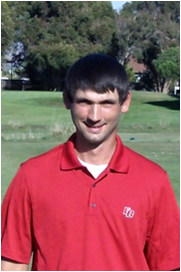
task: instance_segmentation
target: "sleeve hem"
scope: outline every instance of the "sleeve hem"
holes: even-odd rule
[[[11,252],[8,250],[2,248],[1,251],[1,256],[5,258],[9,259],[18,263],[26,264],[29,265],[30,263],[30,257],[26,257],[16,253],[12,252]]]
[[[171,261],[173,262],[166,262],[162,264],[157,267],[150,269],[153,271],[172,271],[176,269],[179,269],[180,267],[180,261],[176,260]]]

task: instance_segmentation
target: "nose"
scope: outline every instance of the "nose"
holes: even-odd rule
[[[101,112],[100,105],[96,104],[91,104],[93,105],[90,105],[88,116],[89,120],[93,121],[91,122],[96,122],[100,120],[101,118]]]

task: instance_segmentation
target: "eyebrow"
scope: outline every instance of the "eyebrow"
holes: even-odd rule
[[[84,102],[90,104],[94,104],[95,102],[89,99],[85,98],[78,97],[76,98],[75,99],[76,104],[77,103]],[[98,104],[107,104],[105,103],[116,104],[118,102],[120,102],[114,99],[110,99],[112,98],[108,99],[104,99],[104,100],[98,102]]]

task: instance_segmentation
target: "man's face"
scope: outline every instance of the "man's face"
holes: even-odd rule
[[[72,119],[76,128],[77,136],[77,140],[82,142],[83,145],[88,144],[94,144],[98,145],[105,141],[109,140],[110,138],[115,137],[117,130],[118,124],[124,103],[121,107],[119,100],[119,96],[116,90],[113,92],[108,92],[101,94],[95,92],[89,89],[85,91],[81,90],[77,90],[73,101],[70,105],[69,109],[71,110]]]

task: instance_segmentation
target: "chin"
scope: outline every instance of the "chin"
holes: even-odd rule
[[[95,145],[100,144],[106,139],[103,137],[101,137],[97,135],[94,135],[90,137],[86,136],[84,138],[85,141],[90,144],[97,144]]]

